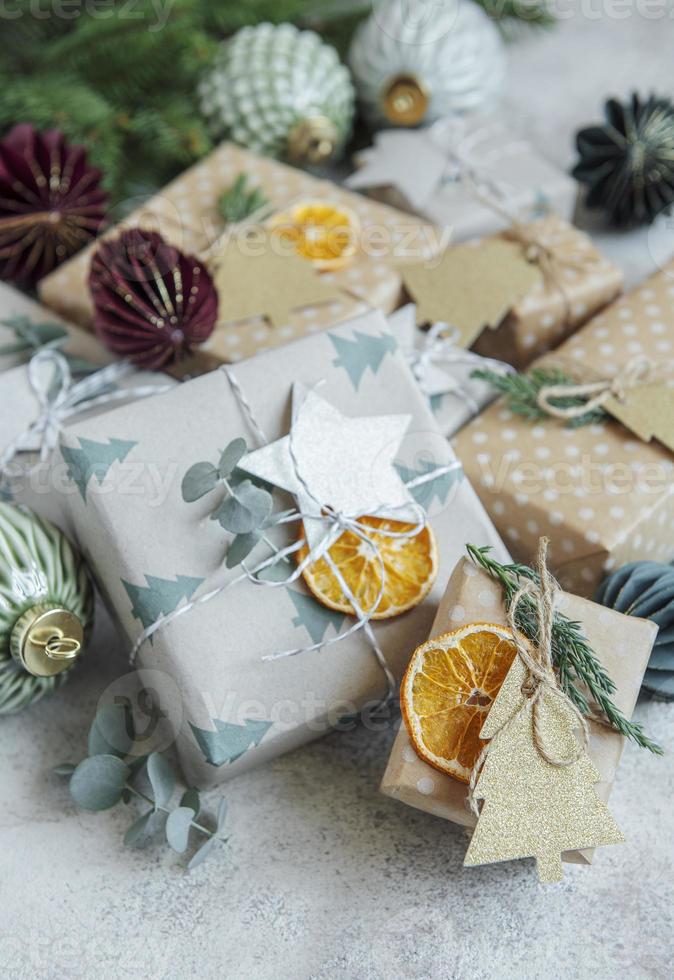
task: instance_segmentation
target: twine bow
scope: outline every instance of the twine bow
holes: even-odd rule
[[[543,536],[540,540],[536,566],[538,582],[526,579],[513,597],[508,610],[507,622],[512,631],[517,653],[528,671],[522,690],[524,699],[519,709],[499,729],[483,749],[471,772],[468,800],[471,811],[479,818],[479,810],[475,796],[476,786],[487,757],[497,741],[521,716],[525,711],[531,708],[534,745],[542,758],[552,766],[565,767],[575,763],[588,745],[589,731],[586,719],[577,707],[558,685],[552,658],[552,630],[559,590],[547,567],[548,539]],[[559,756],[546,744],[542,718],[543,699],[547,693],[557,697],[573,712],[579,724],[582,741],[568,757]],[[517,624],[517,615],[520,605],[525,603],[534,606],[538,622],[538,635],[536,644],[529,644],[519,630]]]
[[[52,455],[67,420],[85,410],[127,398],[138,398],[168,390],[169,386],[140,386],[135,388],[119,389],[115,388],[121,380],[135,373],[133,365],[125,361],[113,363],[78,381],[74,381],[67,359],[56,349],[43,349],[33,356],[27,366],[29,386],[35,396],[39,411],[37,416],[27,429],[10,442],[0,457],[0,477],[11,476],[10,467],[16,456],[23,452],[38,452],[38,460],[31,466],[21,469],[22,475],[28,475]],[[52,368],[52,372],[40,370],[45,367]]]
[[[613,378],[606,378],[594,382],[547,385],[542,387],[537,394],[537,404],[547,415],[564,420],[577,419],[594,410],[602,408],[610,399],[614,398],[621,403],[625,401],[628,392],[645,385],[666,381],[674,372],[674,361],[667,361],[657,364],[646,356],[637,356],[626,363]],[[555,405],[555,399],[577,398],[584,399],[580,404],[567,406]]]
[[[405,349],[404,355],[423,393],[427,395],[433,394],[429,389],[429,374],[433,366],[440,366],[448,369],[447,378],[447,392],[455,395],[463,401],[473,416],[479,414],[481,408],[468,386],[452,373],[453,367],[482,368],[488,366],[498,373],[511,373],[514,369],[509,365],[495,359],[486,358],[459,346],[460,334],[457,328],[443,322],[438,322],[426,333],[422,335],[422,346]]]

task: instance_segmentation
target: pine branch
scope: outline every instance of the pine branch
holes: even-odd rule
[[[647,737],[641,725],[628,720],[615,705],[611,696],[615,691],[615,685],[597,658],[582,631],[581,625],[560,613],[555,613],[552,635],[552,658],[562,689],[584,715],[591,716],[595,705],[609,726],[638,745],[658,755],[663,755],[663,749]],[[479,548],[469,544],[467,548],[470,559],[500,583],[503,590],[505,605],[509,608],[522,580],[527,579],[539,583],[538,574],[530,567],[521,563],[501,564],[489,556],[490,546]],[[516,612],[517,627],[533,643],[538,643],[539,625],[537,609],[533,599],[525,595]],[[586,688],[594,703],[590,704],[580,684]]]
[[[477,369],[471,373],[471,377],[489,383],[492,387],[506,398],[508,406],[512,412],[530,421],[541,421],[551,417],[539,405],[537,399],[541,389],[548,386],[573,385],[577,382],[558,368],[533,368],[528,374],[513,372],[505,375],[489,369]],[[567,427],[574,428],[605,421],[607,416],[603,409],[597,408],[566,422]],[[585,399],[579,396],[558,397],[552,400],[555,407],[563,408],[583,406]]]
[[[513,40],[528,29],[549,29],[556,25],[557,21],[546,0],[497,0],[475,0],[496,23],[501,30],[507,40]]]

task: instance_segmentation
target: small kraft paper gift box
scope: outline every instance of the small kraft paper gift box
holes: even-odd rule
[[[507,230],[490,237],[464,244],[450,246],[433,262],[413,263],[403,269],[406,291],[416,304],[419,324],[445,322],[458,332],[460,345],[482,355],[504,361],[520,369],[559,344],[622,292],[622,272],[599,253],[588,236],[554,214],[526,224],[516,222]]]
[[[132,646],[132,661],[152,674],[152,686],[174,724],[178,749],[189,784],[203,786],[218,782],[322,734],[341,717],[393,692],[411,647],[428,633],[447,577],[468,538],[492,544],[500,556],[506,552],[434,420],[381,314],[373,313],[342,326],[182,384],[173,391],[68,428],[60,450],[79,492],[68,497],[71,521],[103,593]],[[99,480],[92,479],[98,459],[109,460],[113,444],[128,449],[123,462],[113,462]],[[376,618],[380,600],[385,618]],[[257,512],[259,526],[248,521]]]
[[[218,295],[217,323],[209,338],[177,369],[184,374],[202,372],[225,362],[233,362],[347,320],[374,308],[389,314],[401,301],[400,265],[407,261],[428,259],[437,253],[439,233],[432,225],[286,165],[226,143],[136,209],[103,239],[115,239],[124,227],[156,232],[184,254],[200,259],[211,272]],[[94,321],[94,306],[88,282],[92,258],[101,245],[100,239],[40,282],[42,302],[90,330]],[[239,212],[228,224],[218,204],[226,192],[254,200],[254,213]]]
[[[533,551],[539,535],[547,535],[551,540],[550,566],[565,589],[590,597],[607,571],[634,560],[671,561],[674,557],[674,431],[674,390],[670,371],[674,349],[674,262],[670,264],[610,307],[552,354],[533,365],[536,369],[560,371],[565,378],[616,390],[620,397],[608,400],[580,426],[578,421],[547,417],[534,400],[524,408],[533,419],[513,412],[506,398],[494,403],[457,435],[453,445],[482,500],[516,559],[526,559]]]
[[[452,226],[454,241],[462,241],[490,234],[505,228],[510,222],[503,212],[505,206],[521,221],[532,221],[552,211],[571,221],[577,196],[577,184],[564,171],[552,164],[526,139],[513,133],[513,128],[494,118],[477,115],[442,120],[429,128],[384,130],[376,134],[373,146],[357,154],[358,169],[347,180],[347,186],[363,191],[442,226]],[[491,197],[501,204],[500,208],[491,207],[486,197]]]
[[[556,607],[565,617],[578,624],[600,663],[614,682],[613,702],[626,718],[631,718],[657,630],[654,623],[607,609],[576,595],[561,593]],[[388,796],[472,830],[478,821],[468,805],[468,784],[428,764],[416,752],[403,722],[395,739],[380,790]],[[501,587],[486,572],[464,556],[453,571],[430,633],[431,639],[468,624],[486,622],[504,627],[507,617]],[[624,737],[605,725],[589,721],[588,756],[602,779],[592,787],[599,798],[606,803],[611,792],[624,745]],[[564,852],[562,860],[578,863],[591,863],[593,849]],[[485,699],[467,710],[481,718],[488,716],[490,705]]]

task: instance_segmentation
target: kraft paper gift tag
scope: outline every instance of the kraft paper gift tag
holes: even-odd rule
[[[621,614],[574,595],[564,593],[560,600],[559,611],[569,618],[580,623],[587,639],[616,685],[612,700],[629,719],[634,709],[657,630],[652,622]],[[430,766],[415,753],[403,722],[395,739],[381,786],[383,793],[417,808],[467,828],[474,828],[476,819],[468,807],[466,784]],[[453,571],[429,636],[434,637],[473,622],[487,622],[504,625],[507,619],[500,586],[467,558],[462,558]],[[603,778],[594,788],[602,800],[608,801],[624,745],[624,737],[604,726],[590,721],[589,756]],[[565,852],[564,860],[590,864],[593,851]]]
[[[134,469],[133,494],[124,481],[118,463],[112,462],[101,481],[81,477],[89,471],[80,465],[78,492],[69,496],[69,517],[106,598],[131,644],[162,614],[166,615],[220,585],[231,582],[229,590],[173,619],[140,647],[137,664],[156,673],[160,699],[179,691],[180,716],[175,725],[178,751],[189,783],[204,786],[222,781],[324,733],[336,719],[385,694],[385,676],[362,630],[317,651],[303,648],[333,639],[354,621],[316,602],[301,580],[269,588],[241,579],[241,568],[225,569],[224,560],[229,536],[210,516],[218,499],[186,503],[180,489],[184,475],[197,461],[218,460],[227,443],[244,436],[252,449],[259,445],[223,368],[165,394],[68,428],[63,447],[67,458],[95,444],[101,452],[115,440],[131,447],[123,465]],[[426,507],[439,550],[439,574],[426,599],[404,614],[372,625],[389,668],[399,677],[410,647],[428,633],[447,577],[468,538],[494,545],[498,555],[506,553],[468,482],[464,480],[381,314],[373,314],[248,360],[229,369],[270,444],[288,435],[294,382],[313,390],[336,410],[348,418],[402,415],[410,420],[395,457],[396,472],[406,481],[430,473],[432,481],[417,488],[418,500]],[[297,539],[297,526],[273,527],[281,545]],[[293,505],[294,499],[274,491],[275,511]],[[263,541],[246,561],[250,568],[266,554]],[[298,647],[303,653],[270,661],[263,657]],[[332,443],[316,446],[317,457],[332,451]],[[434,479],[434,469],[447,466],[452,470]]]

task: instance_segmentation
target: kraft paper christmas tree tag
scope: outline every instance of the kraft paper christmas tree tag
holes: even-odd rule
[[[604,405],[605,410],[646,443],[654,439],[674,453],[674,387],[666,383],[643,385],[627,392],[622,402],[614,398],[609,399]]]
[[[162,684],[179,688],[183,709],[176,744],[190,784],[215,784],[322,734],[339,717],[381,697],[387,687],[384,672],[362,630],[317,651],[305,647],[333,640],[355,620],[316,601],[301,578],[264,587],[248,580],[240,568],[224,564],[231,537],[212,516],[222,488],[188,503],[181,488],[186,473],[200,461],[218,462],[224,448],[235,439],[246,438],[249,454],[240,465],[266,474],[291,490],[271,489],[275,513],[295,505],[295,487],[266,466],[260,451],[265,444],[284,462],[293,409],[293,391],[312,390],[334,415],[351,421],[355,454],[359,449],[357,420],[365,416],[364,432],[382,416],[410,417],[399,447],[383,437],[383,450],[371,469],[373,485],[380,486],[379,474],[407,483],[430,473],[430,482],[413,488],[413,499],[427,509],[438,546],[438,577],[426,597],[402,616],[373,623],[373,630],[393,674],[399,677],[410,646],[427,633],[443,588],[441,583],[456,562],[466,533],[506,554],[470,488],[455,469],[432,478],[434,469],[452,464],[453,457],[380,314],[373,314],[250,359],[229,369],[248,403],[265,439],[256,436],[223,368],[179,386],[172,392],[68,428],[62,449],[78,455],[67,505],[81,543],[130,645],[158,619],[225,584],[230,589],[180,615],[139,647],[138,666],[160,671]],[[87,464],[92,443],[111,445],[134,443],[123,462],[113,461],[98,481],[96,467]],[[282,524],[264,532],[281,548],[297,542],[297,524]],[[307,429],[293,447],[300,460],[312,451]],[[251,569],[268,553],[261,539],[245,562]],[[316,463],[335,449],[317,442]],[[275,660],[264,659],[285,650],[302,650],[297,655]],[[132,494],[123,475],[134,472]],[[289,569],[297,569],[295,557],[289,556]]]
[[[601,663],[616,685],[613,701],[627,718],[632,717],[657,631],[654,623],[608,609],[566,591],[560,598],[558,608],[568,618],[581,624],[583,632]],[[396,735],[381,786],[382,793],[416,808],[472,830],[477,822],[467,803],[468,785],[425,763],[416,753],[403,723]],[[429,636],[437,636],[479,620],[506,626],[507,617],[500,586],[467,558],[462,558],[452,573]],[[601,782],[590,785],[589,790],[605,803],[610,796],[624,746],[624,738],[600,723],[590,722],[589,758],[592,765],[601,775]],[[590,864],[593,858],[593,848],[563,852],[563,862]]]
[[[454,246],[446,249],[439,260],[405,267],[402,272],[405,288],[417,305],[417,319],[419,324],[441,321],[448,323],[459,331],[461,345],[469,348],[486,327],[497,328],[511,310],[542,278],[540,269],[527,259],[521,245],[494,237],[475,245]]]

